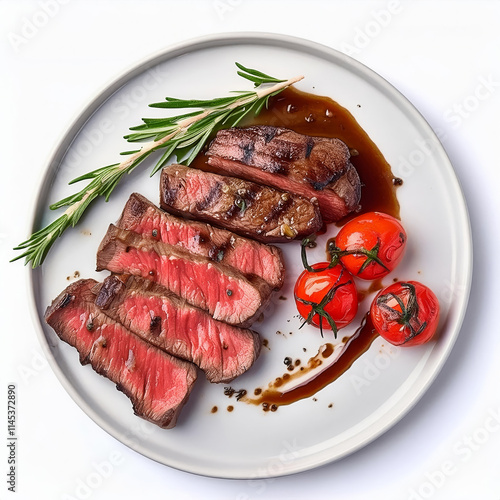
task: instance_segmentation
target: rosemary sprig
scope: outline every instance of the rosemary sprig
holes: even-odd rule
[[[33,233],[30,238],[13,249],[23,252],[11,260],[11,262],[25,257],[25,264],[31,263],[33,268],[41,265],[53,244],[68,228],[76,225],[89,205],[98,197],[103,196],[107,202],[112,192],[124,175],[130,173],[152,153],[158,150],[164,150],[152,171],[151,176],[167,164],[175,153],[177,160],[189,165],[194,159],[208,139],[218,128],[235,126],[245,117],[250,114],[257,115],[268,103],[270,98],[304,77],[300,76],[286,80],[281,80],[236,63],[238,75],[254,83],[254,91],[235,91],[229,96],[207,100],[187,100],[168,97],[164,101],[149,105],[154,108],[181,109],[197,109],[191,112],[166,118],[143,118],[143,124],[130,129],[132,133],[124,137],[129,142],[149,141],[138,149],[121,153],[128,157],[124,161],[103,167],[72,180],[69,184],[89,180],[90,182],[80,191],[51,205],[50,210],[68,207],[62,215],[47,226]]]

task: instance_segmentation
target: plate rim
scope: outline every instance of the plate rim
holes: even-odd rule
[[[198,467],[186,468],[170,463],[136,443],[124,443],[108,422],[84,400],[59,365],[46,337],[38,310],[35,290],[41,278],[41,268],[34,269],[26,265],[26,277],[29,290],[29,306],[38,339],[52,370],[67,393],[83,412],[112,437],[142,455],[157,462],[181,471],[203,476],[225,479],[254,479],[284,476],[310,470],[340,459],[357,451],[374,441],[395,425],[413,409],[439,375],[459,335],[467,309],[471,289],[473,269],[473,246],[471,224],[465,195],[452,163],[440,139],[418,109],[394,86],[374,70],[348,55],[321,43],[290,35],[268,32],[235,32],[215,33],[192,38],[170,45],[136,62],[95,92],[94,97],[87,101],[55,142],[41,171],[40,179],[45,180],[56,174],[61,160],[77,134],[98,109],[117,91],[131,79],[143,73],[148,68],[168,61],[180,55],[218,46],[251,44],[281,47],[321,57],[337,64],[340,60],[344,66],[359,74],[368,74],[383,94],[397,101],[397,106],[413,116],[421,130],[436,141],[438,151],[452,175],[455,191],[461,195],[460,218],[467,239],[466,256],[462,258],[465,268],[464,282],[465,287],[455,325],[453,337],[441,354],[439,362],[415,397],[391,419],[356,445],[333,456],[312,463],[308,460],[290,469],[272,474],[256,475],[255,471],[237,474],[215,474],[213,470],[202,470]],[[30,210],[31,218],[29,226],[31,233],[37,228],[39,208],[50,187],[48,182],[40,182]]]

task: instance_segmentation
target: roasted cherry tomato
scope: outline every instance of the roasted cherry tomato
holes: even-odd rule
[[[319,326],[322,334],[324,329],[332,329],[336,337],[337,330],[344,327],[350,323],[357,313],[358,303],[357,292],[352,275],[339,264],[330,268],[328,262],[322,262],[314,264],[302,272],[295,285],[294,295],[298,311],[305,320],[302,326],[306,323]]]
[[[345,268],[356,277],[367,280],[377,279],[386,275],[398,265],[403,256],[407,238],[406,233],[400,222],[392,216],[378,212],[370,212],[352,219],[341,228],[335,239],[335,244],[330,246],[332,257],[337,254]]]
[[[435,333],[438,325],[440,308],[437,297],[427,286],[415,281],[394,283],[379,292],[371,304],[370,315],[374,326],[379,335],[394,345],[404,345],[408,346],[422,344],[430,340]]]

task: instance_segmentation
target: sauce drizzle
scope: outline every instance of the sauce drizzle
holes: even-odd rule
[[[349,111],[331,98],[303,92],[291,86],[270,99],[268,109],[264,108],[258,116],[241,122],[239,126],[266,125],[289,128],[299,133],[311,136],[340,138],[351,150],[351,161],[358,172],[362,185],[360,210],[337,222],[339,226],[357,215],[371,211],[380,211],[400,219],[400,206],[396,196],[396,191],[403,181],[393,175],[390,166],[379,149]],[[334,351],[333,344],[324,344],[319,350],[318,354],[299,367],[289,363],[287,372],[270,383],[267,388],[257,388],[242,395],[239,400],[250,404],[261,405],[265,411],[275,411],[279,406],[287,405],[312,396],[344,374],[360,356],[368,350],[377,335],[367,313],[362,323],[339,358],[322,371],[316,368],[323,363],[328,363],[328,358]],[[191,165],[204,170],[213,170],[208,166],[206,157],[202,152]],[[381,287],[381,283],[379,279],[359,295],[359,300]],[[305,383],[286,390],[290,380],[304,378]],[[307,375],[314,375],[307,380]]]
[[[279,406],[287,405],[312,396],[322,389],[336,380],[349,369],[352,365],[362,354],[368,350],[374,340],[378,337],[368,313],[364,318],[362,323],[340,357],[331,365],[303,384],[288,390],[279,390],[283,383],[289,381],[294,376],[287,373],[270,383],[266,389],[259,391],[254,391],[254,398],[246,395],[240,400],[250,404],[261,405],[265,409],[274,405]],[[320,348],[318,354],[309,360],[306,370],[311,371],[321,365],[333,352],[333,345],[327,343]],[[305,373],[301,372],[301,376]]]
[[[258,116],[242,121],[238,126],[266,125],[289,128],[299,133],[312,136],[339,138],[351,149],[351,161],[358,172],[362,183],[361,200],[361,211],[346,217],[336,224],[342,224],[356,215],[370,211],[380,211],[399,218],[400,207],[395,193],[402,181],[392,174],[391,168],[378,148],[348,110],[330,98],[300,91],[293,87],[290,87],[270,99],[268,109],[264,108]],[[214,170],[208,164],[203,149],[190,166],[204,170]]]
[[[402,182],[392,174],[390,166],[379,149],[349,111],[331,98],[312,94],[300,91],[292,86],[271,99],[268,109],[263,109],[260,114],[243,126],[262,124],[289,128],[299,133],[312,136],[338,138],[345,142],[351,151],[351,161],[358,172],[362,183],[361,200],[361,212],[378,211],[400,218],[400,207],[396,195],[397,188]],[[357,213],[343,219],[339,223],[343,224]]]

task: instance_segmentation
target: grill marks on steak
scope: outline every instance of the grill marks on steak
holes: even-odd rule
[[[316,204],[301,196],[291,194],[281,190],[232,177],[219,175],[180,165],[171,165],[162,170],[160,185],[160,205],[164,210],[190,218],[197,218],[223,227],[242,235],[251,237],[263,242],[284,242],[294,239],[299,239],[316,232],[322,227],[322,220]]]
[[[92,290],[96,283],[93,279],[78,281],[68,286],[52,303],[45,313],[45,320],[55,331],[60,338],[78,350],[82,364],[90,364],[96,372],[106,377],[116,384],[118,389],[127,395],[132,402],[135,414],[164,428],[170,428],[175,425],[179,412],[187,400],[197,376],[194,365],[169,355],[135,335],[122,325],[105,315],[94,303],[95,296]]]
[[[210,382],[229,382],[250,368],[260,353],[261,345],[259,334],[242,327],[251,324],[268,302],[273,288],[277,290],[283,285],[284,273],[281,251],[202,222],[181,220],[162,211],[139,194],[132,194],[116,227],[111,225],[98,250],[97,269],[121,274],[109,276],[101,285],[93,280],[80,280],[68,286],[47,308],[45,319],[61,339],[77,349],[82,364],[90,364],[96,372],[108,378],[131,399],[134,413],[166,429],[175,426],[179,412],[188,399],[197,375],[194,363],[200,367]],[[283,128],[262,126],[219,131],[208,150],[209,164],[232,176],[228,177],[178,165],[163,168],[160,184],[161,207],[175,214],[207,221],[266,243],[300,239],[320,230],[323,223],[337,220],[359,207],[360,179],[351,163],[348,147],[341,140],[304,136]]]
[[[212,261],[208,258],[193,254],[179,247],[146,239],[135,233],[111,225],[99,247],[97,254],[97,271],[106,269],[114,273],[135,275],[157,282],[195,306],[207,311],[216,319],[232,324],[244,326],[249,325],[267,303],[271,293],[271,287],[263,280],[257,277],[247,278],[231,267]]]
[[[275,246],[265,245],[202,222],[178,218],[160,209],[140,194],[134,193],[130,197],[126,204],[119,220],[116,225],[121,228],[136,232],[144,237],[172,245],[177,245],[193,253],[207,257],[213,261],[229,265],[239,270],[246,275],[256,275],[268,282],[273,288],[278,289],[282,288],[284,277],[284,268],[281,250]]]
[[[246,128],[233,128],[220,130],[210,145],[207,152],[209,164],[228,174],[296,193],[310,199],[317,198],[324,222],[335,222],[349,213],[358,209],[361,192],[361,184],[357,171],[350,162],[350,152],[345,143],[338,139],[306,136],[282,127],[254,126]]]
[[[156,284],[133,276],[116,276],[112,275],[104,280],[96,299],[96,304],[102,308],[109,316],[118,321],[147,341],[173,355],[194,363],[202,369],[210,382],[229,382],[249,369],[260,354],[261,343],[259,335],[251,330],[239,328],[215,320],[205,312],[190,305],[185,301]]]

